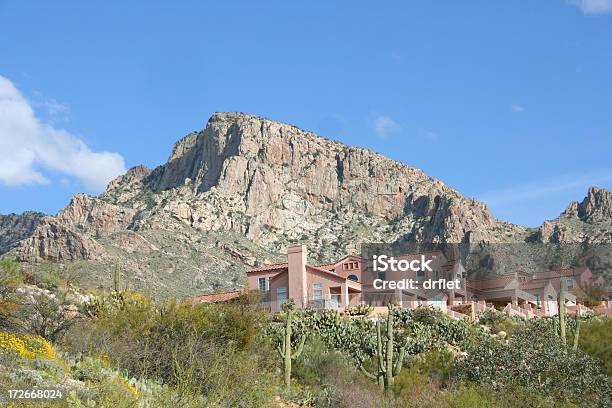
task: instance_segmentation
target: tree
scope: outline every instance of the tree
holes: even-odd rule
[[[54,296],[41,293],[32,295],[27,303],[25,309],[26,314],[24,321],[26,326],[29,331],[50,341],[55,342],[79,319],[80,315],[77,310],[72,310],[65,308],[59,300]]]

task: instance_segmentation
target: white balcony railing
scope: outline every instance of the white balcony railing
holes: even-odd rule
[[[309,299],[307,303],[309,308],[318,309],[335,309],[343,307],[341,296],[340,294],[328,294],[324,298],[314,299]]]

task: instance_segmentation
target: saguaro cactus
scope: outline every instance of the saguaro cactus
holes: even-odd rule
[[[576,350],[578,349],[578,345],[580,332],[580,328],[581,322],[578,317],[578,312],[577,310],[576,315],[574,338],[573,349]]]
[[[284,370],[284,379],[285,385],[289,390],[290,386],[292,364],[292,360],[298,358],[302,353],[306,339],[306,333],[304,332],[300,334],[297,340],[297,347],[294,354],[292,351],[292,342],[293,332],[292,325],[295,313],[293,304],[288,302],[284,307],[286,311],[286,318],[283,336],[281,344],[277,345],[277,350],[283,360]]]
[[[406,345],[398,347],[399,351],[395,354],[394,324],[393,311],[393,306],[389,304],[386,322],[386,329],[383,335],[380,319],[376,324],[377,348],[378,371],[376,375],[369,372],[362,366],[358,368],[368,377],[377,381],[381,387],[388,389],[393,385],[394,379],[401,371],[405,354]]]
[[[121,291],[120,286],[120,274],[119,265],[117,264],[115,264],[114,277],[113,275],[114,285],[114,291],[115,293],[119,293]]]
[[[558,308],[559,330],[559,334],[562,345],[566,345],[566,335],[565,316],[565,301],[564,296],[563,285],[561,282],[560,289],[558,295]]]

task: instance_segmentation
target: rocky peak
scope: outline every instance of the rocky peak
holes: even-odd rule
[[[39,212],[27,211],[19,215],[17,214],[0,215],[0,255],[19,245],[19,241],[24,239],[31,235],[38,225],[45,214]]]
[[[604,220],[610,220],[612,217],[612,192],[602,188],[594,187],[590,187],[586,196],[581,203],[573,202],[569,204],[563,215],[571,217],[576,217],[585,222],[592,222]]]
[[[53,261],[97,260],[103,257],[104,251],[103,247],[99,244],[91,237],[75,231],[68,226],[64,225],[61,221],[56,218],[45,216],[29,238],[20,242],[20,247],[16,258],[21,261],[34,261],[42,259]]]
[[[166,164],[157,168],[144,181],[152,191],[166,191],[187,186],[195,193],[205,193],[212,189],[222,196],[235,196],[242,204],[240,211],[253,218],[257,226],[268,225],[284,228],[288,225],[274,225],[287,217],[287,211],[312,217],[316,214],[343,209],[392,222],[407,216],[426,215],[435,219],[430,223],[432,228],[448,228],[448,238],[461,239],[465,231],[461,230],[462,221],[458,220],[452,224],[441,222],[448,216],[452,217],[460,213],[468,219],[476,220],[479,228],[493,225],[494,220],[485,205],[462,197],[459,193],[425,174],[420,170],[392,160],[366,149],[347,146],[321,137],[293,126],[276,122],[257,116],[238,113],[216,113],[211,117],[204,131],[191,133],[176,143]],[[441,235],[436,231],[429,231],[427,235]]]
[[[105,192],[101,196],[101,197],[113,202],[124,202],[133,198],[136,192],[134,187],[140,184],[151,172],[145,165],[139,165],[129,169],[124,175],[119,176],[110,182]]]

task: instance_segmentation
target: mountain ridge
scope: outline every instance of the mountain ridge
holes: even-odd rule
[[[0,251],[23,261],[46,260],[86,264],[92,271],[91,279],[101,286],[110,278],[110,265],[120,264],[136,286],[153,289],[157,293],[192,293],[240,285],[244,279],[242,272],[246,266],[282,258],[286,245],[306,241],[317,260],[325,261],[357,250],[361,241],[397,242],[401,241],[454,242],[473,244],[481,242],[579,242],[587,236],[599,242],[612,242],[610,223],[611,193],[603,189],[591,188],[583,202],[570,204],[564,213],[534,229],[497,220],[484,203],[463,196],[456,190],[420,170],[364,148],[352,147],[298,128],[254,115],[218,112],[212,115],[204,129],[187,135],[175,143],[166,163],[151,170],[138,165],[109,183],[107,190],[95,198],[79,193],[54,217],[40,217],[33,231],[23,229],[18,241],[7,244]]]

